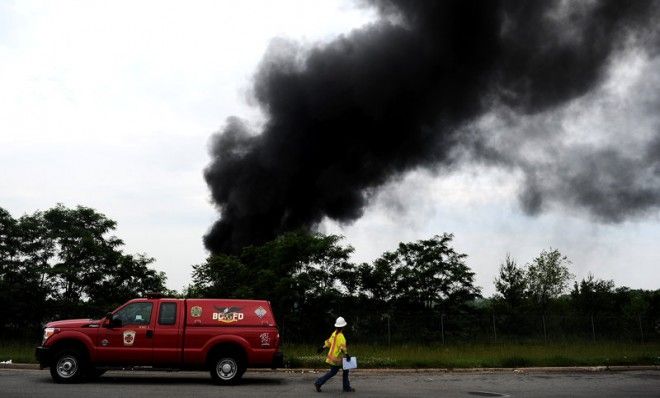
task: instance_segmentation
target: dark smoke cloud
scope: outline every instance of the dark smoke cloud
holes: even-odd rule
[[[505,168],[523,173],[519,199],[523,210],[532,216],[556,207],[569,211],[585,213],[597,222],[614,223],[651,216],[660,208],[660,111],[660,57],[633,48],[613,61],[616,65],[604,85],[560,108],[532,115],[519,115],[505,108],[494,109],[465,131],[462,146],[467,149],[469,160]],[[625,69],[634,71],[633,77]]]
[[[212,139],[212,160],[204,175],[222,215],[205,237],[205,246],[212,252],[232,252],[246,245],[263,242],[286,230],[314,227],[326,217],[345,223],[360,217],[373,194],[387,182],[417,168],[448,168],[457,164],[457,149],[469,143],[483,143],[471,149],[474,155],[491,153],[481,161],[516,165],[506,152],[488,147],[488,142],[464,133],[464,126],[497,107],[506,107],[514,115],[532,115],[552,109],[593,90],[601,82],[609,60],[634,34],[657,46],[652,24],[657,21],[657,6],[651,1],[556,2],[505,1],[375,1],[383,19],[325,45],[306,51],[280,41],[273,45],[256,73],[253,96],[268,119],[260,131],[251,131],[244,122],[231,117],[223,131]],[[545,191],[528,172],[529,187],[524,195],[528,210],[541,208]],[[575,184],[589,177],[576,175]]]
[[[553,201],[568,204],[578,208],[584,208],[600,221],[611,222],[619,222],[660,205],[660,176],[657,172],[660,164],[656,158],[647,163],[647,157],[643,156],[637,159],[623,156],[614,148],[599,150],[568,150],[566,155],[567,161],[554,164],[552,171],[527,169],[526,183],[521,195],[521,200],[525,210],[532,215],[542,211],[545,201]]]
[[[641,115],[632,115],[633,120],[628,127],[619,129],[614,136],[605,135],[597,145],[563,145],[560,138],[554,141],[557,149],[549,162],[536,162],[517,158],[518,167],[526,174],[520,197],[523,208],[528,214],[537,214],[554,204],[560,204],[568,208],[586,211],[594,219],[601,222],[621,222],[625,220],[649,215],[660,207],[660,123],[656,117],[645,117],[651,121],[651,126],[640,126]],[[638,142],[631,142],[624,136],[636,133]],[[652,84],[653,95],[660,93],[660,84]],[[656,110],[660,109],[660,102],[656,99]],[[614,130],[622,126],[613,126]],[[643,135],[638,133],[651,133]]]

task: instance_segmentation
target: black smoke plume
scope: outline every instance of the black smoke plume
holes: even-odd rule
[[[313,228],[326,217],[348,223],[360,217],[373,194],[386,182],[416,168],[447,168],[457,163],[456,149],[467,141],[462,127],[495,107],[506,107],[515,115],[530,115],[551,109],[589,92],[601,82],[609,59],[633,37],[645,37],[645,42],[658,48],[653,25],[658,22],[658,6],[652,1],[608,1],[586,2],[550,1],[400,1],[373,1],[381,16],[379,21],[314,49],[302,49],[291,43],[275,42],[255,75],[253,97],[268,119],[260,131],[251,131],[244,122],[231,117],[223,131],[214,136],[211,149],[212,161],[204,175],[222,215],[205,237],[205,246],[212,252],[232,252],[246,245],[261,243],[288,229]]]

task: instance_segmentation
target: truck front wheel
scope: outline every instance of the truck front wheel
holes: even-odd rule
[[[212,379],[216,384],[227,385],[236,384],[245,371],[242,361],[235,355],[218,355],[212,362],[210,372]]]
[[[73,383],[80,382],[83,377],[83,371],[85,368],[84,357],[77,349],[63,349],[54,355],[50,368],[50,372],[53,379],[56,383]]]

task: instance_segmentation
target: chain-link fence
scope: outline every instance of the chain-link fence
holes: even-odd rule
[[[491,314],[487,315],[439,314],[420,315],[379,313],[348,319],[349,325],[347,332],[351,337],[352,342],[379,344],[387,345],[413,343],[454,344],[478,344],[504,342],[549,343],[581,341],[614,341],[635,343],[654,342],[660,341],[660,320],[635,315],[615,317],[611,316],[589,316],[570,315],[564,316],[536,314],[505,315]],[[295,332],[286,326],[282,328],[283,340],[288,343],[311,343],[325,337],[332,325],[320,325],[322,327]]]

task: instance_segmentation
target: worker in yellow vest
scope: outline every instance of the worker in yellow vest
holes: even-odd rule
[[[346,340],[342,332],[347,323],[344,318],[340,316],[336,320],[335,325],[334,323],[335,330],[329,338],[325,342],[323,346],[318,349],[318,353],[321,353],[324,349],[329,348],[326,361],[331,367],[329,371],[324,375],[316,380],[314,384],[317,392],[321,392],[321,386],[328,380],[337,374],[337,373],[342,367],[342,360],[345,356],[348,360],[350,357],[348,354]],[[349,379],[349,370],[345,369],[343,371],[343,390],[346,392],[353,392],[356,390],[351,387]]]

